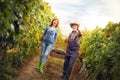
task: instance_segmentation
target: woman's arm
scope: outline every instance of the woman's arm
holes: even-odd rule
[[[43,35],[40,37],[39,41],[42,41],[47,32],[48,27],[48,25],[44,31]]]
[[[48,25],[44,31],[44,34],[42,35],[46,35],[47,31],[49,26]]]

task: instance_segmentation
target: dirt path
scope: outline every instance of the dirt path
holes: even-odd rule
[[[39,59],[39,55],[37,55],[37,56],[30,60],[29,59],[27,63],[26,61],[24,66],[23,64],[23,67],[19,70],[18,71],[18,76],[13,79],[16,80],[61,80],[61,78],[64,60],[62,59],[60,59],[52,57],[49,56],[46,64],[45,65],[44,69],[44,73],[40,73],[36,68],[38,67]],[[81,66],[79,62],[80,61],[76,62],[74,68],[73,66],[73,70],[71,76],[69,80],[86,80],[82,74],[81,76],[80,72],[80,69],[83,69],[79,67]],[[83,74],[85,72],[81,73]]]
[[[26,64],[25,65],[25,66],[21,68],[18,72],[19,73],[18,76],[13,80],[61,80],[61,78],[60,78],[62,74],[62,72],[63,60],[59,59],[56,59],[52,57],[49,57],[47,62],[45,66],[44,73],[42,74],[37,71],[36,68],[38,66],[39,60],[39,56],[37,56],[35,57]]]

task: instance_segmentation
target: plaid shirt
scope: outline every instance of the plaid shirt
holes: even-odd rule
[[[78,45],[80,43],[80,39],[78,37],[78,32],[76,31],[72,31],[68,40],[69,41],[71,42],[75,40]]]

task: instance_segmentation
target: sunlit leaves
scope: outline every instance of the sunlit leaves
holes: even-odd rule
[[[86,62],[87,66],[87,68],[91,74],[93,74],[97,77],[99,73],[105,76],[100,76],[104,78],[104,79],[111,80],[118,80],[120,79],[119,75],[120,76],[119,72],[120,70],[120,23],[115,23],[115,24],[111,22],[109,22],[107,26],[103,29],[97,28],[88,34],[85,34],[89,32],[87,31],[86,33],[84,32],[82,40],[81,49],[83,48],[82,52],[84,52],[85,56],[84,60],[82,61]]]
[[[3,51],[0,54],[0,69],[3,71],[0,71],[0,79],[3,80],[11,80],[12,76],[11,73],[15,74],[12,71],[9,75],[8,73],[10,70],[14,70],[12,68],[13,66],[18,67],[21,65],[22,61],[24,58],[32,56],[38,53],[39,53],[39,45],[38,43],[39,39],[47,25],[50,23],[51,19],[53,19],[54,15],[51,10],[43,0],[1,0],[0,3],[0,52]],[[3,57],[1,54],[5,55]],[[9,68],[9,70],[5,70],[8,68]],[[2,61],[3,58],[5,61]],[[8,54],[8,55],[5,54],[9,53]],[[4,62],[4,64],[2,63]]]

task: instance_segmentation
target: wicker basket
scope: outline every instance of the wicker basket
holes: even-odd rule
[[[51,51],[50,54],[51,57],[59,58],[60,59],[64,59],[65,57],[65,53],[63,51],[54,49],[54,50]]]

